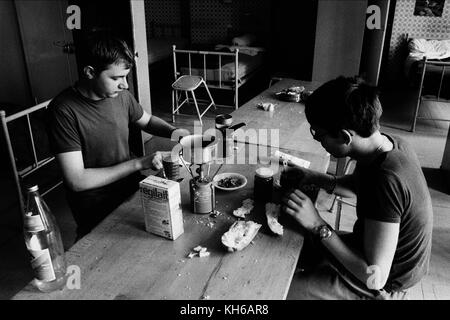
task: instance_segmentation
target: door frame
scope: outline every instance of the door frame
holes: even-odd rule
[[[144,0],[129,0],[132,26],[132,32],[134,52],[136,57],[135,74],[137,97],[144,110],[150,114],[152,114],[150,89],[150,81],[148,63],[147,40],[145,13],[145,5]],[[143,144],[153,136],[142,131]]]

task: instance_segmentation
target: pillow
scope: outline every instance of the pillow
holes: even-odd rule
[[[415,39],[411,39],[408,44],[409,54],[410,57],[418,60],[422,60],[425,56],[429,59],[444,59],[450,57],[450,40],[433,40],[421,39],[417,38]]]
[[[255,43],[256,39],[256,38],[254,35],[250,34],[244,34],[244,35],[237,37],[233,38],[231,42],[233,46],[242,46],[247,47],[251,46]]]
[[[229,52],[233,52],[237,49],[239,49],[239,53],[241,54],[245,54],[251,56],[255,56],[259,54],[260,52],[264,52],[265,50],[264,48],[258,47],[238,46],[230,45],[232,46],[226,45],[220,45],[220,44],[215,46],[215,50],[218,51]]]

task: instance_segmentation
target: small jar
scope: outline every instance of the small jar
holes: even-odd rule
[[[255,171],[254,188],[254,197],[255,201],[267,202],[271,202],[272,199],[273,185],[274,178],[273,177],[274,173],[272,169],[263,167],[259,168]]]

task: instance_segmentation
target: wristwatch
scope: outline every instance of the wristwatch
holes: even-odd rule
[[[328,224],[326,224],[316,228],[315,233],[320,240],[326,239],[332,236],[333,230]]]

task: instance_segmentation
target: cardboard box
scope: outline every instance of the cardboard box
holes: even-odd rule
[[[144,214],[145,225],[146,231],[160,236],[174,240],[178,238],[184,231],[183,222],[183,218],[181,206],[181,199],[180,186],[178,182],[173,181],[154,176],[149,176],[140,182],[140,194],[142,206]]]

